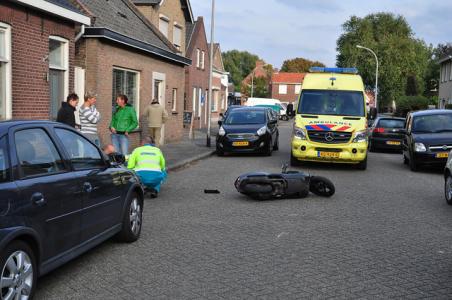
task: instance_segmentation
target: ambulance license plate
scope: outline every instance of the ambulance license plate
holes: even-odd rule
[[[338,158],[340,157],[340,153],[338,152],[330,152],[318,151],[318,157],[329,158]]]
[[[386,144],[389,145],[401,145],[401,142],[399,141],[387,141]]]
[[[436,158],[448,158],[449,153],[445,152],[443,153],[438,153],[436,154]]]
[[[234,143],[233,141],[232,146],[239,147],[248,146],[249,144],[249,142],[247,141],[237,141],[235,142]]]

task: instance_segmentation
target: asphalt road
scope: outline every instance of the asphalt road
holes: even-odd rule
[[[429,169],[414,173],[404,166],[400,154],[384,153],[370,153],[367,171],[360,171],[347,166],[310,164],[300,167],[305,171],[330,178],[336,186],[336,194],[328,200],[311,194],[307,198],[257,202],[237,193],[233,185],[235,178],[242,173],[255,170],[278,171],[282,163],[289,160],[289,142],[290,126],[281,124],[280,150],[271,157],[249,156],[213,157],[171,174],[158,199],[147,199],[145,203],[144,224],[141,239],[133,244],[121,244],[109,241],[39,280],[36,299],[236,299],[252,298],[283,299],[323,299],[327,298],[350,299],[427,298],[452,299],[452,207],[446,204],[443,194],[443,181],[441,170]],[[221,194],[204,194],[204,189],[218,189]]]

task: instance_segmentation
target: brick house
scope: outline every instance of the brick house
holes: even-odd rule
[[[241,87],[241,92],[246,95],[247,91],[247,87],[251,86],[251,85],[255,79],[260,77],[264,77],[268,78],[269,76],[269,70],[266,68],[267,64],[262,60],[257,60],[255,64],[255,68],[242,80]],[[246,96],[250,96],[252,95],[248,95]]]
[[[229,77],[229,73],[225,71],[224,65],[223,63],[220,45],[219,43],[215,43],[213,53],[213,68],[212,91],[212,102],[210,105],[212,113],[211,114],[211,118],[212,122],[216,122],[219,118],[219,114],[226,111],[228,103],[227,104]],[[209,52],[211,45],[209,42]]]
[[[186,56],[192,60],[192,66],[186,66],[184,110],[189,111],[193,113],[194,121],[193,128],[205,128],[207,124],[207,105],[205,105],[208,96],[207,96],[209,76],[209,64],[210,60],[209,56],[208,45],[205,30],[204,22],[202,17],[198,17],[197,21],[192,25],[187,23],[187,45]]]
[[[183,100],[185,75],[184,68],[192,62],[181,54],[181,53],[140,11],[133,3],[127,0],[77,0],[81,7],[91,18],[93,24],[89,27],[82,28],[82,38],[77,41],[76,57],[75,61],[77,66],[76,81],[87,91],[94,91],[98,95],[97,107],[103,117],[99,126],[99,135],[103,144],[110,142],[109,126],[117,95],[123,93],[128,96],[130,104],[134,106],[138,116],[140,125],[139,129],[130,134],[131,140],[131,148],[137,146],[141,134],[147,134],[147,123],[141,114],[153,98],[159,99],[161,104],[165,105],[170,117],[162,129],[162,142],[179,140],[182,136]],[[172,9],[182,11],[181,2],[177,1],[179,6]]]
[[[69,1],[60,0],[56,1],[27,1],[0,1],[0,119],[54,119],[63,99],[74,89],[74,61],[76,29],[80,24],[89,25],[91,20],[79,10]]]
[[[270,83],[271,97],[272,98],[280,100],[282,102],[288,102],[292,103],[296,101],[300,94],[302,84],[304,79],[305,73],[293,73],[280,72],[272,74]]]

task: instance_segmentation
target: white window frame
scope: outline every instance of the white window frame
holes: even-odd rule
[[[12,61],[11,57],[12,49],[11,42],[12,44],[11,37],[11,26],[7,24],[0,22],[0,30],[5,33],[5,57],[1,58],[0,56],[0,61],[5,64],[5,77],[3,83],[5,87],[4,95],[5,99],[4,108],[5,106],[5,119],[12,119]]]
[[[197,109],[196,108],[196,104],[197,100],[196,102],[197,97],[196,96],[197,92],[197,88],[195,87],[193,87],[192,102],[192,108],[193,116],[197,115],[196,114]]]
[[[286,94],[287,94],[287,85],[285,84],[279,84],[278,90],[279,94],[283,95]]]
[[[172,111],[175,112],[177,108],[177,88],[173,88],[172,91]]]
[[[159,17],[159,31],[167,38],[169,38],[170,20],[168,17],[162,14],[160,14]],[[166,22],[167,26],[167,28],[166,32],[162,30],[161,21],[162,21]]]
[[[300,84],[296,84],[295,87],[295,94],[300,94],[301,92],[301,85]]]
[[[200,56],[201,50],[199,49],[197,49],[196,52],[197,53],[196,66],[198,68],[200,68]]]
[[[199,107],[198,113],[198,117],[201,117],[202,109],[202,88],[198,88],[198,109]],[[205,100],[204,105],[206,102]]]
[[[183,27],[176,22],[174,22],[173,29],[173,43],[176,47],[178,50],[182,49],[182,43]],[[179,30],[180,34],[178,43],[177,44],[176,37],[176,27]]]
[[[205,51],[202,51],[201,54],[201,60],[200,65],[201,69],[203,69],[204,71],[205,67]]]
[[[120,70],[129,72],[134,73],[137,75],[136,88],[137,93],[136,100],[133,106],[137,114],[137,119],[139,122],[140,116],[140,91],[141,73],[138,71],[134,70],[115,66],[112,70],[112,74],[113,74],[113,70]],[[113,91],[113,87],[112,85],[112,89]]]
[[[161,98],[162,96],[161,102],[159,98],[159,103],[165,107],[166,107],[166,100],[165,96],[166,92],[165,93],[166,87],[166,75],[165,73],[153,72],[152,75],[152,97],[154,97],[155,93],[154,89],[155,87],[155,82],[156,80],[161,81],[162,91]]]
[[[57,66],[52,66],[49,61],[49,69],[64,71],[64,100],[69,94],[69,40],[66,39],[58,36],[49,36],[49,43],[51,39],[52,40],[60,41],[63,45],[63,56],[64,56],[62,60],[63,62],[63,67]]]
[[[219,90],[214,89],[213,91],[212,89],[212,96],[211,111],[213,112],[217,112],[218,110],[218,100]]]

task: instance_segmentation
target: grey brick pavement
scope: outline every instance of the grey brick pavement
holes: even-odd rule
[[[286,145],[272,157],[214,157],[197,163],[188,168],[171,174],[158,199],[147,199],[145,205],[145,220],[141,240],[131,245],[107,242],[40,280],[36,299],[391,299],[452,299],[452,207],[448,206],[443,198],[443,183],[440,171],[431,170],[415,173],[409,171],[398,154],[371,153],[368,170],[363,172],[344,166],[335,167],[309,164],[304,169],[316,174],[329,177],[336,184],[337,192],[330,200],[312,195],[304,199],[297,199],[257,202],[236,193],[232,183],[238,174],[252,170],[278,170],[282,162],[288,160],[288,126],[282,136],[280,145]],[[203,188],[218,188],[222,194],[203,194]]]

